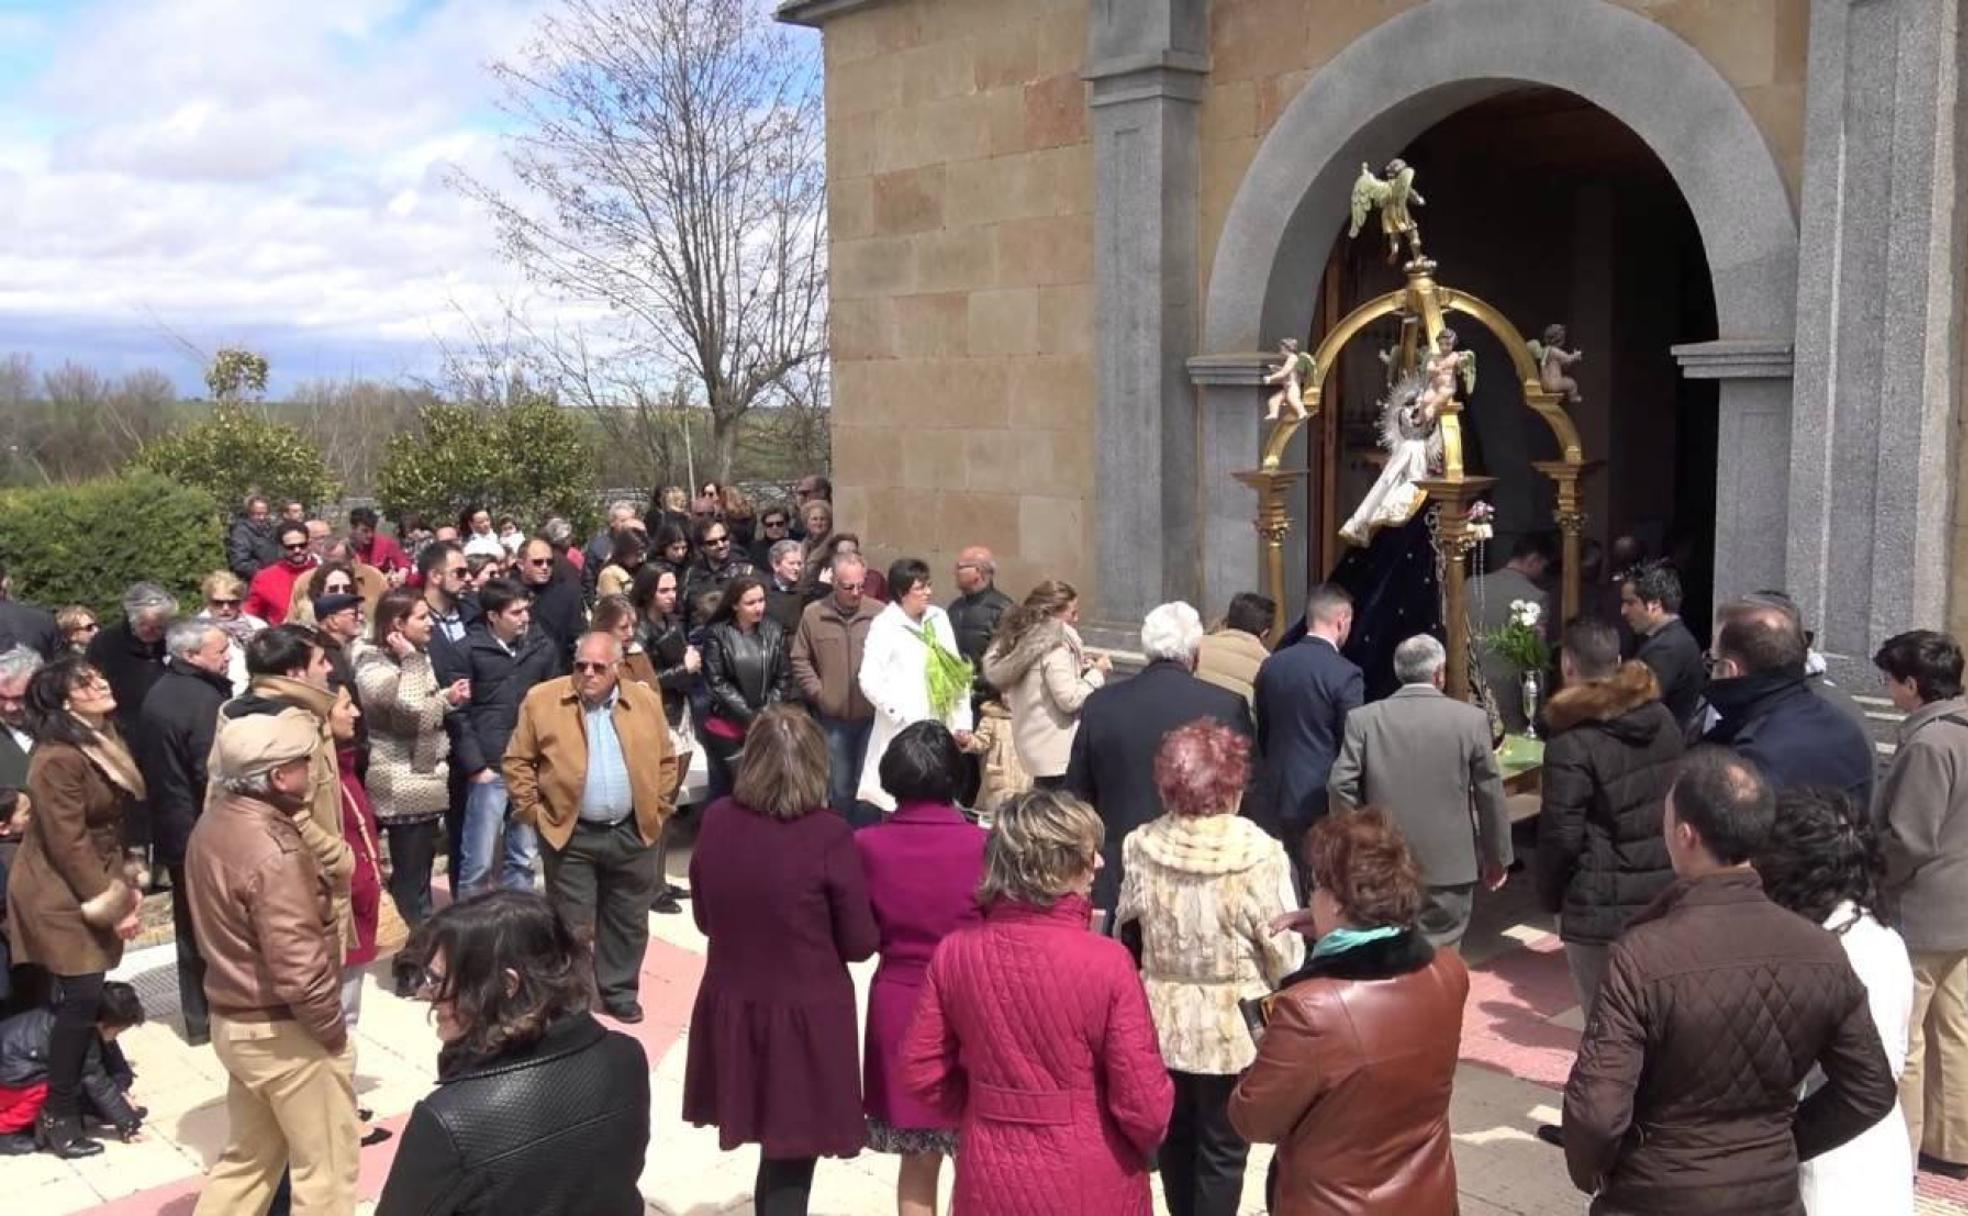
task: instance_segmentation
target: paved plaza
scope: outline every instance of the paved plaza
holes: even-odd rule
[[[1582,1213],[1587,1205],[1566,1178],[1560,1153],[1534,1139],[1536,1124],[1554,1120],[1580,1027],[1580,1016],[1550,919],[1535,911],[1526,874],[1518,874],[1501,895],[1482,901],[1466,948],[1474,968],[1452,1116],[1464,1216],[1553,1216]],[[117,976],[137,983],[154,1020],[123,1040],[138,1072],[136,1097],[152,1111],[142,1142],[126,1145],[112,1139],[99,1157],[67,1164],[47,1155],[0,1159],[0,1187],[8,1211],[34,1216],[92,1212],[104,1216],[190,1216],[206,1164],[217,1154],[225,1135],[223,1072],[209,1047],[189,1048],[179,1036],[173,947],[165,943],[131,952]],[[714,1129],[691,1128],[679,1118],[690,1011],[703,963],[705,942],[687,916],[651,916],[654,934],[643,968],[644,1023],[625,1029],[643,1042],[652,1065],[653,1135],[640,1186],[651,1212],[672,1216],[748,1213],[756,1150],[719,1153]],[[395,999],[386,988],[386,969],[372,968],[358,1033],[358,1089],[381,1123],[400,1136],[363,1151],[360,1212],[373,1210],[412,1106],[433,1084],[437,1042],[421,1004]],[[886,1216],[894,1210],[895,1159],[870,1152],[852,1161],[823,1160],[812,1197],[815,1216]],[[1924,1213],[1968,1213],[1968,1187],[1922,1175],[1919,1210]],[[1253,1151],[1243,1211],[1260,1213],[1268,1150]],[[874,964],[854,968],[863,995]]]

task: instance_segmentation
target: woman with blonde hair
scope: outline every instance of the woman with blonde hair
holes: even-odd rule
[[[87,606],[79,604],[70,604],[59,609],[54,615],[56,627],[67,648],[77,653],[84,653],[101,628],[97,614]]]
[[[1202,719],[1166,734],[1155,755],[1154,779],[1165,813],[1127,835],[1116,924],[1139,923],[1146,994],[1176,1095],[1169,1133],[1158,1158],[1171,1216],[1232,1216],[1239,1208],[1248,1146],[1228,1123],[1226,1103],[1238,1076],[1256,1056],[1239,1002],[1261,998],[1303,962],[1304,948],[1298,935],[1273,933],[1272,922],[1297,908],[1288,860],[1282,844],[1238,812],[1251,775],[1251,742],[1215,720]]]
[[[827,812],[828,751],[820,729],[802,707],[775,703],[752,718],[731,794],[706,808],[690,863],[693,916],[709,942],[688,1041],[683,1117],[697,1126],[717,1125],[721,1150],[757,1143],[760,1155],[753,1202],[759,1216],[802,1216],[818,1156],[855,1156],[866,1142],[858,1059],[856,995],[846,964],[870,958],[880,940],[852,830],[843,818]]]
[[[227,636],[229,641],[228,674],[235,695],[245,691],[248,681],[245,659],[245,647],[254,635],[268,627],[266,620],[242,610],[248,589],[245,581],[229,570],[216,570],[204,577],[200,586],[204,606],[197,615],[201,619],[209,620]]]
[[[945,936],[930,963],[917,1011],[900,1053],[904,1082],[915,1098],[957,1125],[959,1146],[952,1213],[1071,1211],[1078,1216],[1148,1216],[1152,1209],[1148,1164],[1168,1125],[1173,1091],[1134,963],[1120,943],[1089,931],[1092,881],[1101,863],[1102,822],[1092,808],[1061,791],[1034,790],[1011,799],[1000,811],[985,850],[985,876],[978,892],[984,922]]]
[[[1014,741],[1020,763],[1040,789],[1062,787],[1082,706],[1090,694],[1102,685],[1112,662],[1104,655],[1088,656],[1076,628],[1079,618],[1079,595],[1071,583],[1049,579],[1034,587],[1022,604],[1005,614],[982,661],[985,681],[1002,693],[1012,716]]]

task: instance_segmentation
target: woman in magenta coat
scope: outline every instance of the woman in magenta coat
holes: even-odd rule
[[[864,1072],[864,1103],[871,1149],[902,1154],[898,1178],[898,1210],[902,1216],[934,1216],[942,1158],[955,1155],[955,1121],[916,1100],[903,1085],[898,1056],[935,949],[948,933],[980,922],[976,893],[983,874],[987,832],[968,822],[953,802],[962,779],[963,757],[952,735],[940,722],[924,721],[908,726],[892,741],[879,766],[880,781],[899,807],[883,824],[860,831],[855,837],[881,938],[881,963],[869,991]]]
[[[871,957],[879,940],[850,826],[827,809],[827,746],[818,728],[804,709],[780,704],[763,710],[751,725],[731,796],[706,810],[689,867],[696,923],[708,938],[705,969],[691,1017],[682,1116],[694,1125],[717,1125],[721,1149],[753,1142],[761,1147],[754,1201],[758,1216],[799,1216],[805,1212],[816,1160],[820,1156],[854,1157],[865,1143],[857,1049],[856,997],[846,964]]]
[[[982,926],[952,932],[937,949],[901,1056],[905,1083],[918,1099],[958,1122],[960,1146],[952,1211],[957,1216],[1016,1216],[1040,1211],[1056,1216],[1148,1216],[1153,1211],[1147,1163],[1167,1128],[1174,1096],[1140,980],[1124,946],[1089,931],[1091,885],[1098,866],[1103,824],[1089,807],[1063,792],[1037,790],[1015,797],[1000,811],[986,850]]]

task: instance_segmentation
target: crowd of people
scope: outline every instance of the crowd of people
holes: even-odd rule
[[[1276,604],[1238,594],[1212,631],[1188,603],[1161,604],[1140,622],[1141,670],[1124,679],[1079,634],[1079,592],[1058,579],[1006,596],[988,549],[964,548],[943,606],[929,564],[906,556],[878,572],[835,521],[825,478],[805,478],[791,503],[753,504],[733,486],[614,503],[585,543],[559,518],[531,530],[476,506],[439,528],[353,509],[341,534],[298,504],[247,500],[193,611],[158,584],[130,586],[116,622],[0,596],[0,859],[10,960],[0,1034],[0,1150],[84,1157],[144,1128],[119,1034],[146,1014],[115,970],[150,890],[169,890],[185,1039],[212,1046],[228,1077],[228,1139],[199,1200],[199,1212],[352,1212],[366,1113],[357,1106],[353,1036],[367,973],[432,1006],[440,1086],[412,1112],[379,1212],[633,1213],[650,1140],[649,1060],[615,1025],[637,1023],[651,916],[690,910],[708,945],[688,1040],[682,1118],[758,1151],[755,1210],[804,1214],[820,1158],[895,1154],[899,1212],[933,1214],[946,1159],[955,1161],[954,1212],[1147,1213],[1154,1171],[1176,1216],[1237,1212],[1251,1143],[1276,1144],[1268,1210],[1291,1215],[1455,1211],[1449,1119],[1469,977],[1459,951],[1480,896],[1505,884],[1516,860],[1491,714],[1447,697],[1443,644],[1423,633],[1393,648],[1394,693],[1373,702],[1347,648],[1355,605],[1338,586],[1310,590],[1300,639],[1270,649]],[[1928,630],[1890,638],[1872,659],[1905,721],[1883,766],[1852,697],[1830,679],[1793,602],[1771,591],[1721,605],[1706,654],[1682,620],[1676,572],[1651,562],[1592,583],[1589,610],[1557,635],[1561,688],[1544,704],[1499,705],[1546,739],[1533,871],[1587,1018],[1560,1125],[1543,1129],[1598,1213],[1911,1212],[1914,1165],[1968,1177],[1968,712],[1958,645]],[[1549,550],[1528,539],[1474,598],[1542,596]],[[879,956],[862,1022],[848,966]],[[672,880],[668,845],[692,834],[687,886]]]

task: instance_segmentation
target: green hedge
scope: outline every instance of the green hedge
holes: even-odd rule
[[[143,471],[72,485],[0,492],[0,556],[12,577],[16,597],[51,608],[75,602],[91,606],[108,622],[121,618],[120,597],[129,584],[142,580],[156,581],[178,594],[187,612],[199,604],[198,583],[207,573],[225,566],[219,507],[209,493],[183,486],[155,473]]]

